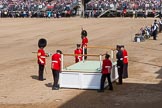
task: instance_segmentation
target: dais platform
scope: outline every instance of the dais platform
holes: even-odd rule
[[[68,67],[64,68],[60,74],[60,87],[63,88],[70,88],[87,89],[99,89],[100,87],[101,72],[102,62],[100,61],[83,61],[76,63]],[[115,63],[114,61],[113,66],[111,73],[111,80],[113,81],[117,79],[118,77],[117,69],[116,65],[116,61]],[[107,83],[104,85],[108,85]]]

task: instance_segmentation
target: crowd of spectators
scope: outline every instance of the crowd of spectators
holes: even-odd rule
[[[136,9],[154,9],[158,10],[160,7],[160,0],[91,0],[88,4],[87,2],[86,8],[89,9],[96,9],[94,10],[98,9],[100,10],[113,9],[113,8],[121,10],[125,8],[126,6],[126,8],[131,10]]]
[[[137,41],[137,40],[135,39],[140,38],[141,41],[145,41],[145,39],[149,39],[151,37],[153,37],[153,38],[154,40],[157,40],[155,39],[154,38],[155,38],[156,38],[159,32],[160,34],[162,31],[162,19],[158,20],[155,19],[152,25],[150,26],[141,27],[138,33],[135,34],[134,40]],[[155,31],[156,31],[156,37],[154,37]]]
[[[65,16],[73,14],[76,14],[76,10],[73,10],[73,8],[77,5],[78,1],[79,0],[1,0],[0,3],[0,13],[1,17],[33,17],[31,16],[40,17],[58,17]]]
[[[160,0],[91,0],[90,2],[86,4],[86,10],[89,12],[87,13],[91,15],[88,16],[93,16],[93,14],[97,12],[100,13],[104,12],[104,11],[109,9],[112,10],[119,10],[123,11],[125,9],[133,11],[133,10],[144,11],[148,10],[151,11],[155,10],[159,10],[161,9],[160,5],[161,6]]]
[[[78,10],[75,8],[73,8],[78,6],[78,0],[0,0],[0,17],[63,17],[72,16],[76,15]],[[85,16],[88,17],[96,17],[105,11],[110,9],[113,10],[119,10],[123,11],[125,9],[134,11],[137,10],[141,10],[147,14],[147,11],[145,10],[159,10],[161,9],[160,5],[161,6],[160,0],[92,0],[86,4],[85,7]]]

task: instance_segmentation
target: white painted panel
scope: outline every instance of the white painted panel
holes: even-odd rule
[[[81,84],[80,86],[79,73],[77,72],[63,72],[61,73],[60,74],[60,87],[74,88],[80,88]]]
[[[84,89],[99,89],[100,87],[100,85],[101,73],[83,73],[81,77],[81,88]]]

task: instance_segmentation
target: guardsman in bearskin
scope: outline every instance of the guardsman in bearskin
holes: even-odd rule
[[[104,85],[106,78],[107,78],[109,85],[109,90],[113,90],[113,88],[111,80],[111,75],[112,63],[109,58],[111,57],[109,56],[111,55],[107,54],[106,53],[105,58],[103,61],[102,66],[102,72],[101,70],[102,74],[101,79],[100,90],[97,92],[104,92]]]
[[[82,61],[82,56],[81,55],[83,52],[80,44],[77,44],[77,48],[74,50],[75,58],[75,63],[80,62],[78,61]]]
[[[81,34],[82,44],[82,49],[84,49],[84,54],[86,55],[87,53],[87,44],[88,44],[87,31],[86,30],[82,30]],[[87,58],[87,57],[88,56],[84,56],[85,61]]]
[[[45,46],[46,48],[47,43],[46,39],[42,38],[38,41],[38,46],[39,48],[37,54],[39,68],[38,79],[38,80],[42,81],[46,79],[42,77],[44,76],[43,75],[46,62],[46,57],[50,56],[46,54],[44,50]]]
[[[62,51],[58,50],[57,50],[55,54],[52,55],[52,60],[51,67],[53,75],[54,82],[53,85],[52,90],[59,90],[59,86],[58,82],[59,80],[59,74],[61,70],[61,57]]]
[[[123,78],[128,78],[128,55],[127,51],[124,47],[124,45],[121,46],[121,47],[123,54]]]
[[[123,70],[123,53],[121,49],[121,46],[119,45],[117,45],[117,54],[116,52],[117,65],[118,70],[119,80],[118,84],[122,84],[122,80]]]

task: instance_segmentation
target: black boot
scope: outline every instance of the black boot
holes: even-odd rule
[[[100,93],[105,91],[100,89],[97,91],[100,92]]]
[[[57,87],[52,87],[52,90],[59,90],[59,88]]]
[[[113,91],[113,87],[110,87],[109,90]]]

